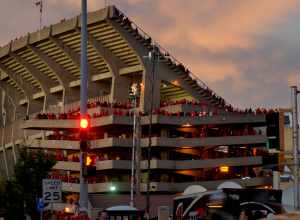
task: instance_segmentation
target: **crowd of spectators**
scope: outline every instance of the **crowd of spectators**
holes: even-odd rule
[[[117,182],[128,182],[130,179],[129,175],[125,174],[116,176],[101,174],[103,175],[99,175],[87,178],[88,183],[93,184],[98,183]],[[76,184],[80,183],[80,179],[78,174],[73,174],[69,175],[65,174],[53,173],[47,176],[50,179],[58,179],[66,183],[72,183]]]
[[[259,115],[263,114],[265,115],[277,112],[277,110],[261,108],[254,109],[248,108],[242,110],[229,106],[225,108],[225,111],[221,109],[217,108],[208,108],[207,103],[202,102],[198,101],[193,101],[185,99],[179,100],[166,102],[168,101],[161,102],[161,107],[154,109],[152,113],[155,115],[169,116],[186,117],[205,117],[210,116],[223,115],[227,113],[243,115]],[[88,103],[88,109],[95,108],[89,116],[93,118],[103,117],[112,115],[119,116],[133,116],[134,112],[131,102],[117,103],[111,103],[105,102],[96,101]],[[78,119],[80,116],[80,109],[76,108],[65,113],[61,113],[55,114],[51,112],[47,113],[38,113],[35,117],[35,119]],[[178,112],[170,111],[166,111],[165,107],[176,105],[189,105],[193,107],[201,107],[196,110],[188,112],[176,111]],[[145,116],[146,114],[142,112],[137,113],[141,116]]]
[[[52,210],[46,210],[48,211],[44,211],[43,215],[43,219],[46,220],[90,220],[86,212],[74,213],[69,213],[62,211]]]
[[[261,130],[256,131],[254,128],[246,125],[242,128],[225,127],[221,127],[216,130],[217,129],[209,129],[208,126],[203,126],[200,128],[199,137],[215,137],[234,136],[239,136],[258,135],[256,134],[261,135]]]
[[[62,182],[73,183],[80,183],[80,181],[79,176],[75,175],[66,175],[56,174],[52,174],[47,177],[50,179],[58,179],[62,181]]]

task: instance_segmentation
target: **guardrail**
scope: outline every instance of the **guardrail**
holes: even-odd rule
[[[76,102],[69,103],[64,105],[63,106],[58,104],[59,105],[51,105],[47,110],[47,112],[50,112],[55,114],[60,113],[72,111],[76,109],[80,108],[80,101],[76,101]],[[101,96],[90,98],[88,99],[88,103],[97,102],[108,102],[109,104],[110,99],[110,95],[104,95],[106,96]]]

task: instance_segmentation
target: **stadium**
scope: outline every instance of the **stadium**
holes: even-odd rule
[[[270,186],[272,182],[272,175],[261,168],[265,157],[269,156],[267,149],[266,118],[269,112],[259,109],[240,110],[235,108],[218,95],[180,62],[173,57],[130,19],[114,6],[109,6],[103,9],[88,14],[88,67],[89,71],[88,92],[88,112],[91,117],[90,146],[89,154],[96,160],[96,175],[89,178],[89,199],[92,207],[97,209],[129,203],[132,146],[134,138],[136,145],[135,184],[135,201],[138,208],[145,208],[145,198],[148,180],[150,184],[151,214],[155,215],[159,206],[169,206],[174,194],[181,193],[190,185],[200,185],[208,189],[214,189],[226,179],[251,188]],[[54,154],[58,161],[48,178],[60,178],[63,182],[63,190],[66,194],[75,198],[79,191],[79,145],[78,124],[80,89],[80,15],[13,40],[8,44],[0,48],[1,100],[1,125],[0,174],[8,177],[13,174],[13,168],[18,156],[19,147],[26,145],[32,150],[42,150],[49,154]],[[137,86],[136,107],[132,101],[132,91],[133,85]],[[133,128],[136,113],[136,129]],[[111,193],[111,186],[115,187],[115,192]],[[151,123],[152,130],[150,134],[148,128]],[[150,167],[146,164],[150,159]]]

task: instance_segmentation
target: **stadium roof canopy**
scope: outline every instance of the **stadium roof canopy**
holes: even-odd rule
[[[58,95],[62,93],[66,96],[79,98],[80,78],[80,16],[67,20],[63,20],[59,23],[44,28],[38,31],[13,40],[8,44],[0,48],[0,88],[7,93],[16,106],[28,106],[28,102],[32,108],[40,102],[57,103]],[[111,80],[115,77],[133,74],[142,74],[147,68],[147,61],[144,57],[155,47],[159,52],[159,65],[168,70],[168,74],[159,72],[161,81],[168,82],[160,88],[161,95],[168,97],[183,97],[188,94],[197,99],[201,99],[215,106],[221,107],[226,104],[224,100],[216,94],[172,56],[114,6],[111,6],[88,14],[88,48],[89,90],[91,96],[96,95],[92,93],[106,80]]]

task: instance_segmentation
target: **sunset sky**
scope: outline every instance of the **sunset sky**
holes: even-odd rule
[[[258,106],[271,107],[286,107],[290,105],[290,85],[300,85],[300,0],[166,0],[106,0],[110,4],[114,4],[134,21],[172,54],[186,65],[191,71],[197,75],[219,94],[235,106],[242,107],[254,107]],[[35,0],[0,0],[0,46],[15,38],[37,30],[39,26],[39,11],[34,4]],[[62,18],[70,18],[80,13],[80,0],[44,0],[45,6],[44,11],[43,24],[48,25],[59,22]],[[104,7],[104,0],[88,0],[90,12]]]

